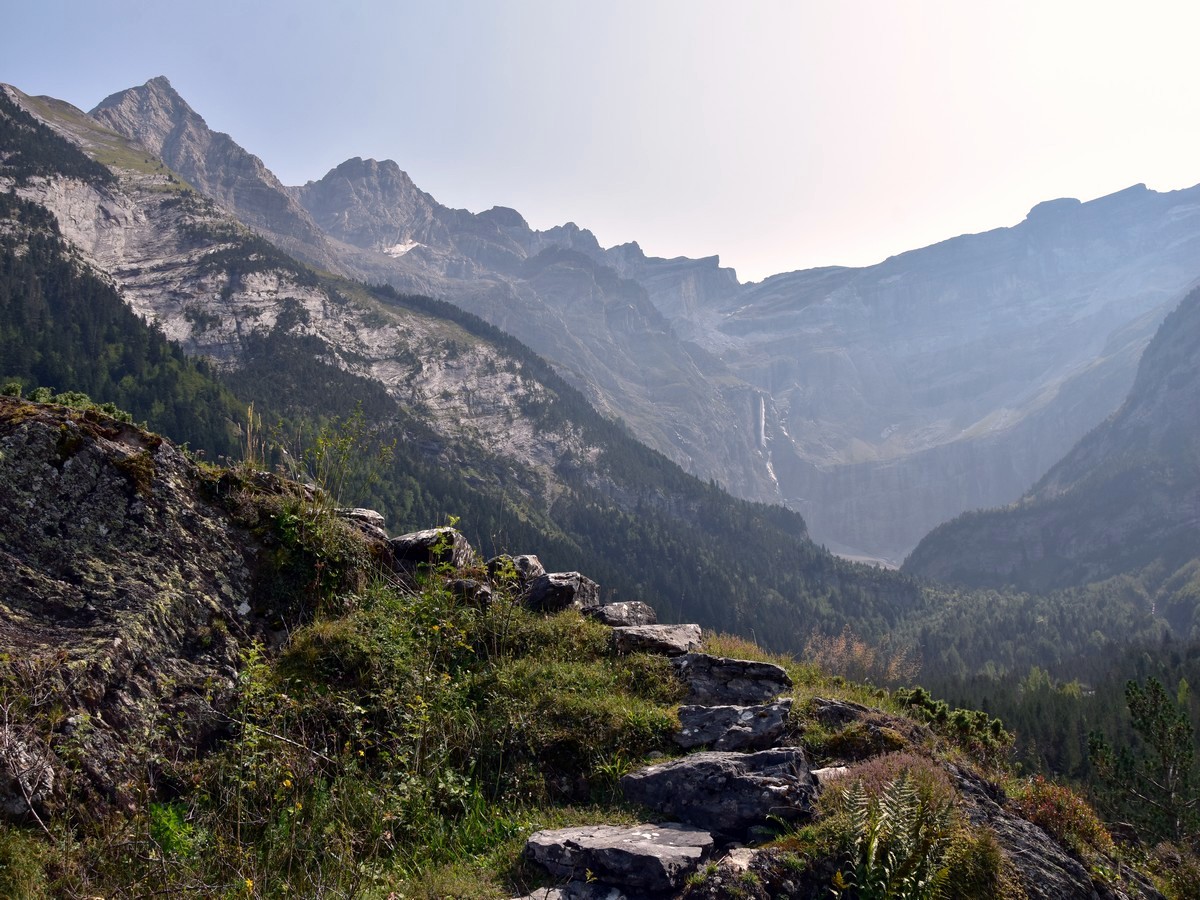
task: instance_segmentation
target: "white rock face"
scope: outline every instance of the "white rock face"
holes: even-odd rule
[[[417,409],[434,430],[456,440],[468,440],[497,455],[548,474],[568,450],[585,460],[591,452],[578,434],[539,425],[523,410],[548,394],[543,384],[520,374],[519,367],[496,346],[443,319],[377,301],[348,287],[343,297],[334,297],[303,270],[275,264],[232,277],[225,266],[206,267],[206,258],[238,246],[249,233],[208,200],[186,190],[168,189],[166,176],[118,167],[119,186],[101,189],[67,178],[35,179],[18,192],[52,211],[65,238],[78,250],[82,259],[108,277],[135,311],[158,326],[189,353],[204,356],[229,371],[239,368],[251,338],[283,328],[288,334],[320,338],[327,361],[360,376],[377,379],[404,408]],[[77,141],[80,130],[66,128],[58,117],[42,119]],[[93,123],[97,136],[117,138]]]

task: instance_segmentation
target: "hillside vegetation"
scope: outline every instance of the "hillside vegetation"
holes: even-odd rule
[[[417,569],[398,567],[381,532],[339,515],[332,495],[243,466],[219,467],[190,461],[167,442],[92,410],[46,406],[0,398],[0,472],[19,488],[0,510],[0,525],[29,520],[20,540],[7,539],[0,563],[19,588],[0,612],[0,634],[27,650],[3,661],[4,765],[23,767],[2,798],[10,811],[25,803],[26,822],[0,826],[0,890],[13,898],[178,893],[186,896],[508,898],[552,881],[521,849],[532,833],[556,826],[646,821],[646,811],[621,800],[618,781],[655,755],[675,758],[683,686],[664,656],[615,650],[610,628],[571,609],[549,614],[526,609],[516,568],[485,566],[447,529]],[[902,871],[860,855],[867,838],[938,865],[938,881],[955,897],[1048,897],[1039,878],[1085,893],[1108,883],[1135,896],[1153,896],[1141,870],[1179,897],[1188,864],[1117,847],[1085,803],[1061,787],[1012,779],[1002,765],[1009,735],[987,715],[949,708],[919,689],[888,691],[853,684],[789,657],[770,656],[742,639],[709,635],[703,649],[720,656],[770,661],[785,667],[793,710],[783,741],[819,765],[845,766],[808,819],[758,833],[762,851],[742,876],[713,862],[676,892],[685,897],[798,897],[903,879]],[[37,607],[35,597],[86,572],[55,610]],[[127,665],[125,645],[162,663],[160,672]],[[47,503],[31,510],[23,501],[35,489]],[[106,563],[112,546],[131,549]],[[115,581],[96,580],[102,564]],[[914,831],[896,831],[900,815]]]

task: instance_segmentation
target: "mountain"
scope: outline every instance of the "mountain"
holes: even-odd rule
[[[713,356],[679,340],[639,285],[621,278],[608,266],[593,235],[571,224],[545,232],[534,232],[515,211],[498,208],[478,214],[447,208],[417,188],[393,161],[351,159],[301,188],[284,188],[259,160],[221,134],[213,133],[163,77],[111,96],[91,111],[96,120],[148,149],[242,221],[284,249],[326,269],[412,293],[445,298],[517,337],[547,359],[604,414],[625,420],[638,437],[705,480],[714,479],[745,499],[778,500],[768,463],[757,442],[758,391],[735,380]]]
[[[408,291],[444,297],[527,342],[602,411],[626,422],[634,434],[702,478],[715,480],[739,496],[782,503],[804,514],[816,539],[844,553],[898,561],[934,526],[966,510],[1011,502],[1119,404],[1132,382],[1137,358],[1160,320],[1200,272],[1195,249],[1200,238],[1200,189],[1160,194],[1140,186],[1087,203],[1064,199],[1037,205],[1020,225],[957,238],[867,267],[805,270],[744,285],[715,258],[656,260],[633,243],[604,249],[590,232],[572,223],[538,232],[515,210],[498,207],[477,214],[442,206],[392,161],[350,159],[307,185],[287,189],[256,167],[255,191],[231,192],[224,185],[254,157],[202,129],[203,122],[162,78],[105,99],[93,115],[154,149],[221,147],[220,153],[170,152],[166,161],[283,247],[296,234],[260,209],[264,197],[322,232],[336,260],[325,267]]]
[[[1039,592],[1094,583],[1123,576],[1181,635],[1200,635],[1200,459],[1200,289],[1190,292],[1162,324],[1142,356],[1134,383],[1121,409],[1085,437],[1015,504],[1004,508],[968,513],[932,531],[916,548],[903,567],[915,575],[973,586],[1009,586]]]
[[[374,485],[350,501],[378,504],[396,524],[417,527],[452,515],[488,551],[518,550],[536,541],[552,567],[555,559],[581,559],[601,581],[606,598],[652,600],[664,610],[728,630],[764,632],[764,639],[799,648],[815,626],[836,631],[848,617],[873,634],[921,600],[911,580],[839,561],[811,543],[800,515],[742,501],[690,476],[598,413],[551,367],[513,337],[448,303],[316,272],[250,231],[139,146],[72,108],[5,88],[0,98],[0,119],[17,140],[51,145],[71,167],[48,172],[9,154],[0,167],[0,190],[14,189],[6,233],[19,237],[1,248],[20,277],[5,283],[4,308],[17,311],[1,336],[0,379],[65,390],[85,374],[99,401],[118,399],[108,392],[154,380],[152,363],[168,337],[187,353],[208,361],[186,375],[194,397],[216,398],[203,429],[178,416],[181,438],[208,450],[234,395],[281,424],[277,440],[296,458],[342,446],[335,425],[395,444]],[[97,310],[123,304],[138,314],[106,330],[71,328],[82,304],[71,296],[78,288]],[[262,453],[260,427],[240,416],[224,423],[239,430],[242,453]],[[186,390],[173,388],[148,403],[151,418],[188,403]],[[21,350],[41,348],[54,322],[55,352],[44,357]],[[76,175],[90,157],[109,160],[103,170]],[[61,272],[75,273],[70,291],[45,289],[62,281]],[[127,353],[135,345],[155,352]]]
[[[898,560],[933,526],[967,509],[1014,501],[1078,440],[1119,405],[1133,380],[1137,359],[1161,319],[1200,273],[1200,188],[1161,194],[1139,186],[1087,203],[1065,200],[1040,204],[1017,226],[957,238],[860,269],[828,268],[775,276],[693,316],[692,331],[739,376],[766,392],[778,415],[768,437],[782,496],[809,519],[814,535],[836,548],[857,548]]]
[[[109,96],[94,109],[90,116],[112,131],[131,139],[183,176],[200,191],[253,228],[267,232],[280,247],[306,261],[339,272],[338,255],[323,232],[309,218],[260,159],[244,150],[227,134],[211,131],[202,117],[188,106],[164,77],[159,76],[139,88]]]

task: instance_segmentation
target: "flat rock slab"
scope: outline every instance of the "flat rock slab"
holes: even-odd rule
[[[767,824],[769,816],[793,822],[811,817],[817,789],[803,751],[798,748],[786,748],[747,754],[732,752],[702,752],[656,765],[622,777],[621,785],[625,798],[668,816],[722,835],[741,836],[753,827]]]
[[[590,883],[583,881],[573,881],[563,886],[538,889],[516,900],[634,900],[617,888],[596,883]]]
[[[649,625],[657,625],[657,615],[652,606],[640,601],[626,601],[606,604],[586,610],[587,614],[604,624],[614,627]]]
[[[715,842],[709,831],[674,823],[660,825],[648,824],[632,826],[594,825],[537,832],[528,839],[525,850],[527,856],[557,877],[582,879],[589,877],[622,888],[631,888],[654,892],[671,890],[676,887],[707,858]]]
[[[765,705],[747,706],[681,706],[678,713],[682,729],[675,735],[675,742],[685,749],[706,746],[716,750],[741,751],[770,749],[783,738],[793,701],[788,699]]]
[[[612,638],[614,647],[619,654],[643,652],[670,656],[678,656],[691,652],[701,645],[701,627],[696,624],[664,625],[655,624],[618,627],[614,628]]]
[[[678,674],[688,686],[689,692],[686,701],[692,705],[750,705],[764,703],[792,687],[792,680],[782,668],[774,664],[718,657],[700,653],[689,653],[672,660]]]
[[[600,606],[599,585],[595,582],[577,572],[543,574],[530,580],[525,598],[526,605],[533,610],[545,612],[556,612],[569,608],[583,609]]]

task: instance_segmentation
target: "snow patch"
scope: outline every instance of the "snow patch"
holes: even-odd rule
[[[390,247],[384,249],[384,253],[394,258],[402,256],[406,254],[415,248],[421,246],[418,242],[410,240],[396,243]]]

